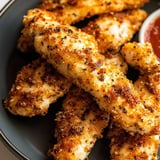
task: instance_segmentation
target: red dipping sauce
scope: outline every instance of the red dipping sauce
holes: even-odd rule
[[[157,56],[160,61],[160,15],[159,17],[154,20],[154,21],[149,24],[147,29],[145,33],[145,36],[144,41],[146,42],[150,42],[152,45],[154,52]]]

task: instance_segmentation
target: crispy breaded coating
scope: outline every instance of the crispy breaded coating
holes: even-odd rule
[[[122,55],[125,59],[128,64],[137,69],[142,73],[140,74],[144,74],[146,73],[151,72],[155,69],[153,68],[157,68],[158,64],[160,67],[160,63],[154,53],[152,47],[150,43],[145,43],[143,44],[135,42],[131,42],[133,43],[126,43],[122,48],[121,53]]]
[[[133,36],[139,29],[142,23],[145,19],[147,17],[147,13],[144,10],[138,9],[134,10],[131,10],[118,13],[113,13],[100,15],[98,18],[93,21],[89,22],[89,24],[84,28],[82,30],[89,34],[94,35],[95,38],[98,43],[99,51],[104,54],[105,53],[108,51],[109,52],[114,52],[112,53],[118,52],[121,46],[125,43],[131,40]]]
[[[57,19],[53,14],[44,10],[43,10],[36,8],[35,9],[29,10],[28,13],[29,16],[24,16],[23,20],[23,24],[24,28],[21,31],[21,35],[19,39],[18,38],[17,48],[22,52],[27,52],[25,53],[29,52],[34,51],[34,47],[33,44],[34,40],[34,36],[33,31],[29,29],[31,24],[32,26],[33,24],[32,28],[33,26],[34,28],[34,24],[31,23],[30,25],[29,21],[32,19],[34,22],[34,16],[36,21],[36,17],[37,17],[41,18],[40,17],[45,21],[45,20],[50,21]]]
[[[153,94],[154,99],[158,101],[159,104],[153,105],[155,106],[159,106],[160,104],[160,63],[157,58],[153,51],[152,47],[150,43],[143,43],[143,44],[135,42],[131,42],[133,43],[126,43],[122,48],[121,52],[124,57],[125,58],[127,63],[133,67],[139,69],[140,71],[140,76],[138,80],[136,81],[134,85],[135,85],[138,91],[139,92],[143,92],[139,95],[146,97],[145,100],[143,100],[143,103],[146,103],[147,99],[150,101],[150,105],[154,104],[154,103],[151,99],[153,98],[146,98],[149,97],[150,97],[148,93],[149,91],[152,95]]]
[[[43,3],[50,4],[59,4],[59,6],[71,6],[75,7],[78,6],[76,7],[91,6],[97,6],[105,4],[106,5],[115,5],[119,6],[128,5],[126,4],[130,5],[127,7],[131,8],[129,7],[137,8],[143,5],[145,5],[143,4],[150,1],[146,0],[135,0],[134,2],[130,0],[126,1],[127,0],[119,0],[118,2],[114,0],[107,0],[109,1],[103,0],[72,0],[74,1],[68,0],[41,0],[42,5]]]
[[[136,89],[139,93],[141,100],[146,108],[156,117],[157,116],[159,116],[160,108],[160,66],[158,71],[153,70],[153,72],[145,74],[146,75],[140,76],[140,77],[134,84],[134,85]]]
[[[39,7],[46,10],[53,11],[54,14],[62,19],[64,23],[69,24],[77,22],[84,19],[84,18],[93,16],[94,15],[102,14],[104,13],[119,12],[123,10],[132,9],[138,8],[142,6],[150,0],[118,0],[120,1],[114,0],[77,0],[69,1],[71,0],[63,1],[48,1],[43,0],[42,3],[41,7],[40,5]],[[54,8],[58,7],[57,8],[57,9]]]
[[[119,70],[125,74],[127,73],[128,69],[128,65],[125,61],[124,59],[119,52],[117,53],[111,53],[107,52],[109,53],[105,53],[105,58],[107,59],[106,62],[106,66],[108,64],[112,64],[116,66],[118,70]]]
[[[34,22],[30,19],[29,23],[34,25],[30,25],[31,29],[34,34],[34,44],[36,51],[50,63],[62,74],[72,81],[77,85],[87,91],[91,93],[95,98],[101,109],[102,109],[110,113],[114,121],[118,123],[124,129],[133,134],[137,132],[141,134],[151,134],[159,132],[159,124],[160,122],[158,117],[154,117],[144,106],[141,102],[137,93],[132,84],[116,66],[112,64],[106,64],[106,60],[104,56],[98,53],[98,47],[94,37],[78,30],[71,26],[67,25],[63,25],[55,21],[48,21],[38,17],[34,17],[35,21]]]
[[[109,131],[108,136],[111,140],[110,147],[110,160],[158,160],[158,155],[157,157],[159,145],[159,135],[146,136],[144,135],[138,135],[132,136],[130,135],[122,129],[114,126],[112,126]]]
[[[57,113],[55,121],[56,121],[55,137],[57,138],[57,142],[53,147],[53,148],[49,150],[49,154],[54,157],[55,160],[83,160],[87,159],[87,157],[95,143],[97,139],[102,137],[102,133],[105,127],[106,128],[107,127],[109,118],[109,113],[108,115],[101,110],[99,108],[95,101],[94,101],[92,96],[85,92],[81,89],[76,87],[72,87],[72,88],[64,100],[62,106],[62,110]]]
[[[55,71],[51,65],[45,62],[45,60],[40,59],[36,59],[38,60],[35,60],[31,63],[23,67],[18,73],[15,82],[12,86],[12,87],[4,101],[4,105],[6,109],[10,111],[12,114],[17,115],[31,117],[37,115],[45,115],[47,112],[50,104],[55,102],[58,98],[63,96],[66,92],[67,93],[71,85],[68,80],[61,75]]]

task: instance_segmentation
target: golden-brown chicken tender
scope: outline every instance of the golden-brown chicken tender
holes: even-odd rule
[[[25,66],[18,72],[15,82],[12,86],[12,87],[4,101],[4,104],[5,108],[9,110],[12,114],[16,115],[25,116],[31,117],[37,115],[45,115],[48,111],[48,110],[50,104],[55,102],[58,98],[63,96],[66,92],[67,93],[71,85],[68,80],[61,75],[55,71],[51,65],[45,62],[45,60],[40,59],[36,59],[32,63]]]
[[[140,98],[146,109],[148,109],[155,117],[159,116],[160,110],[160,63],[157,58],[153,51],[152,47],[150,43],[146,43],[142,44],[135,42],[131,43],[126,43],[123,47],[121,51],[122,54],[126,60],[127,63],[133,67],[134,67],[140,70],[140,74],[139,78],[135,81],[134,86],[137,91],[138,91],[139,95]]]
[[[126,1],[127,0],[119,0],[118,2],[115,0],[107,0],[109,1],[105,0],[72,0],[74,1],[68,0],[42,0],[41,3],[48,4],[58,4],[62,6],[72,6],[76,7],[77,5],[77,7],[90,6],[108,5],[115,5],[119,6],[126,5],[128,4],[129,6],[128,7],[138,8],[139,7],[143,5],[145,5],[143,4],[150,1],[146,0],[135,0],[134,2],[130,0]]]
[[[91,17],[91,16],[105,13],[118,12],[123,11],[121,10],[133,9],[138,8],[142,6],[150,0],[118,0],[120,1],[114,0],[79,0],[69,1],[71,0],[63,1],[47,1],[43,0],[41,5],[39,7],[46,10],[53,11],[54,15],[56,15],[56,17],[61,17],[61,21],[63,18],[63,22],[67,24],[69,24],[77,22],[84,19],[84,18]]]
[[[159,135],[145,136],[144,134],[143,136],[139,135],[132,136],[130,135],[122,129],[114,126],[112,126],[109,131],[108,136],[109,137],[111,141],[110,146],[110,160],[158,160],[158,155],[157,157],[159,145]]]
[[[99,51],[104,54],[108,51],[109,52],[114,52],[112,53],[118,52],[121,46],[132,39],[134,34],[138,31],[142,23],[145,19],[147,17],[147,13],[143,10],[138,9],[134,10],[131,10],[123,12],[117,13],[105,14],[101,15],[96,19],[93,21],[89,22],[89,24],[85,27],[82,30],[89,34],[94,35],[95,38],[98,43]]]
[[[97,139],[102,137],[102,133],[105,127],[106,128],[107,127],[109,118],[109,113],[108,115],[99,109],[99,108],[95,101],[93,101],[93,97],[88,94],[81,89],[74,87],[69,92],[63,102],[62,106],[62,110],[57,113],[55,121],[56,121],[55,137],[57,138],[57,144],[55,144],[53,148],[49,150],[49,154],[54,157],[55,160],[83,160],[87,159],[87,157],[95,143]]]
[[[135,89],[138,91],[140,98],[144,105],[146,109],[148,109],[155,117],[159,116],[160,108],[160,66],[155,54],[153,53],[151,45],[147,43],[145,44],[134,43],[136,42],[132,43],[126,43],[122,49],[122,54],[126,56],[125,57],[127,62],[134,67],[135,67],[141,71],[140,75],[138,79],[134,84]],[[108,136],[111,140],[111,145],[110,143],[111,151],[110,149],[111,160],[125,160],[123,159],[132,160],[158,160],[158,155],[157,157],[159,145],[159,135],[145,136],[138,135],[132,136],[130,135],[122,129],[114,125],[110,127]]]
[[[109,49],[110,46],[107,43],[107,42],[104,43],[104,36],[107,40],[108,39],[111,37],[107,34],[108,32],[108,30],[104,27],[103,27],[99,29],[100,33],[99,34],[99,38],[95,37],[97,41],[98,41],[99,49],[103,46],[100,44],[105,44],[103,45],[108,47],[105,47],[105,50],[103,50],[104,53],[110,63],[117,65],[117,67],[125,73],[127,70],[127,66],[122,57],[122,56],[114,52],[114,54],[112,54],[108,52],[106,53],[106,50],[110,50]],[[29,19],[29,18],[27,15],[27,19],[25,16],[23,21],[24,27],[24,28],[21,33],[21,35],[18,42],[18,47],[21,52],[29,52],[34,50],[33,43],[34,39],[32,38],[35,37],[31,34],[33,34],[31,30],[29,30],[29,25],[28,27],[27,23]],[[29,13],[31,16],[31,18],[35,16],[35,17],[40,16],[38,17],[43,16],[44,20],[46,17],[46,20],[48,16],[52,16],[50,18],[51,21],[56,19],[55,18],[55,17],[48,12],[47,12],[43,10],[37,9],[32,9],[34,10],[30,10]],[[84,28],[84,31],[89,32],[89,33],[94,35],[95,36],[94,31],[95,33],[94,27],[93,29],[92,25],[89,25]],[[100,17],[96,20],[93,22],[97,23],[97,21],[99,21],[98,23],[102,25],[107,20]],[[121,44],[115,43],[114,45],[113,43],[112,49],[115,51],[118,46],[119,48]],[[116,42],[118,41],[117,38],[119,37],[113,37],[112,40]],[[132,37],[133,35],[135,33],[132,33]],[[90,31],[93,30],[93,32]],[[100,50],[101,51],[102,53],[102,50]],[[116,21],[115,22],[116,24]]]
[[[121,53],[122,55],[125,59],[128,64],[137,69],[142,73],[140,74],[147,74],[149,72],[153,72],[154,69],[158,67],[156,66],[160,66],[160,63],[157,58],[153,51],[152,47],[150,43],[145,43],[143,44],[135,42],[131,42],[133,43],[126,43],[122,48]]]
[[[156,116],[159,111],[160,101],[160,63],[157,58],[153,51],[152,47],[150,43],[146,43],[142,44],[135,42],[131,43],[126,43],[123,47],[121,51],[122,54],[126,60],[127,63],[133,67],[134,67],[140,70],[140,76],[134,85],[139,93],[140,97],[142,100],[146,108],[150,109],[155,112],[154,115]]]

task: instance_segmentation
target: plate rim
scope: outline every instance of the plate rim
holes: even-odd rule
[[[1,128],[0,130],[0,137],[1,135],[0,140],[3,141],[1,142],[6,144],[4,144],[7,148],[7,150],[8,148],[10,152],[11,151],[16,157],[17,158],[22,158],[26,160],[30,160],[27,155],[26,155],[21,151],[10,141],[2,130]]]

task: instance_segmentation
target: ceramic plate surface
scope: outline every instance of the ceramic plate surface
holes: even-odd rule
[[[50,107],[49,113],[44,117],[25,118],[16,116],[14,116],[9,113],[3,108],[2,103],[0,105],[0,131],[2,136],[13,150],[17,152],[25,159],[38,160],[47,160],[48,158],[46,154],[49,147],[53,142],[53,132],[54,126],[53,121],[55,113],[58,107],[57,108],[59,102],[55,105]],[[23,54],[19,52],[16,48],[17,40],[19,36],[22,25],[22,21],[23,15],[25,15],[27,10],[35,7],[39,2],[39,0],[16,0],[12,2],[11,6],[8,5],[3,12],[0,10],[1,14],[0,21],[0,96],[1,102],[5,98],[11,86],[15,79],[17,72],[21,67],[29,62],[35,58],[34,54],[29,56]],[[101,139],[96,143],[94,148],[89,156],[89,160],[97,160],[110,159],[106,156],[109,155],[107,149],[107,142],[105,139]],[[151,2],[143,7],[150,13],[159,8],[159,0],[151,0]],[[137,40],[137,33],[134,40]]]

